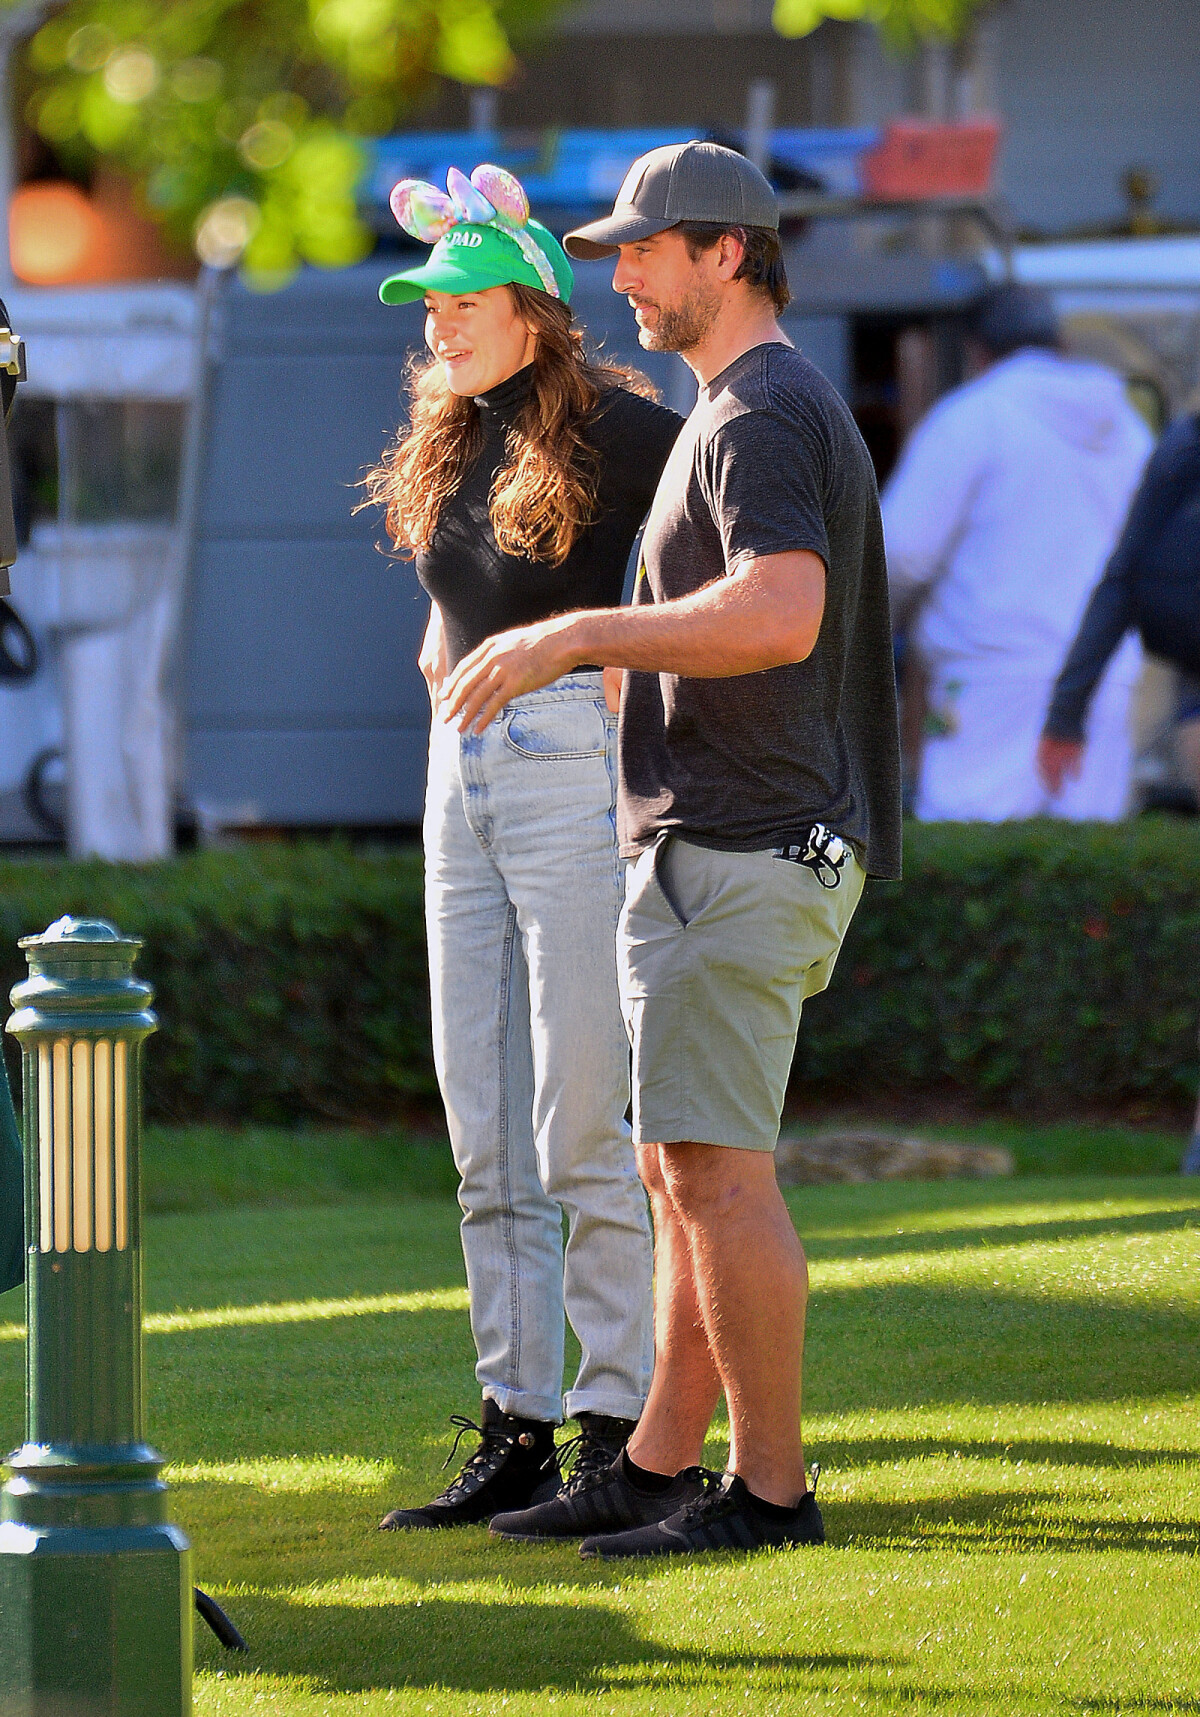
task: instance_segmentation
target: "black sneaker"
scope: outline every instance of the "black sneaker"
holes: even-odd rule
[[[499,1511],[520,1508],[554,1495],[560,1477],[554,1442],[554,1424],[505,1415],[491,1399],[483,1400],[482,1426],[461,1415],[452,1415],[450,1421],[459,1431],[445,1466],[452,1462],[464,1433],[477,1431],[482,1441],[452,1483],[430,1503],[422,1508],[393,1510],[380,1522],[379,1531],[445,1528],[486,1522]]]
[[[700,1468],[689,1468],[674,1477],[667,1488],[652,1493],[638,1488],[629,1477],[623,1451],[614,1460],[595,1444],[589,1445],[586,1429],[581,1438],[580,1451],[572,1472],[555,1497],[534,1507],[493,1517],[490,1528],[493,1535],[508,1540],[533,1541],[580,1538],[594,1533],[617,1533],[663,1520],[700,1496],[703,1489]]]
[[[824,1527],[813,1489],[808,1490],[794,1509],[768,1516],[758,1506],[741,1478],[734,1474],[703,1473],[704,1492],[668,1518],[632,1530],[588,1537],[579,1547],[584,1558],[612,1559],[729,1550],[749,1551],[770,1547],[784,1548],[825,1543]]]

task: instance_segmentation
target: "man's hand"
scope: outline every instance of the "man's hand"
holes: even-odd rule
[[[1039,741],[1036,756],[1036,765],[1039,778],[1052,796],[1057,797],[1062,791],[1067,780],[1079,778],[1085,746],[1082,741],[1059,740],[1044,736]]]
[[[459,663],[443,686],[439,710],[447,721],[457,720],[460,731],[481,733],[511,699],[549,684],[573,667],[578,659],[569,642],[569,621],[557,619],[529,627],[510,630],[485,641]]]
[[[689,596],[630,608],[574,611],[530,627],[506,631],[487,641],[460,662],[443,687],[438,710],[445,720],[457,720],[460,730],[480,733],[512,698],[546,685],[583,662],[607,667],[696,678],[727,678],[803,661],[816,645],[825,606],[825,565],[815,552],[799,550],[745,560]]]

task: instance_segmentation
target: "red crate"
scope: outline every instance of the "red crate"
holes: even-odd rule
[[[880,199],[903,200],[931,197],[982,195],[989,190],[1002,127],[997,120],[985,119],[956,123],[943,123],[901,118],[888,124],[881,143],[861,157],[859,167],[863,194]]]

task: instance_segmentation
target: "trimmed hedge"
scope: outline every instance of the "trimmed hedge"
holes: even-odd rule
[[[419,855],[412,851],[359,855],[343,844],[260,845],[183,856],[165,864],[140,867],[59,861],[0,864],[0,956],[5,993],[27,967],[14,941],[66,912],[107,918],[146,941],[136,969],[154,984],[161,1031],[149,1044],[146,1080],[147,1114],[170,1122],[215,1117],[270,1121],[316,1118],[335,1121],[394,1116],[406,1101],[437,1096],[431,1058]]]
[[[1129,1106],[1174,1107],[1195,1096],[1200,922],[1200,825],[1145,818],[1129,825],[909,826],[904,883],[869,883],[830,990],[807,1008],[795,1070],[801,1080],[852,1094],[947,1089],[978,1103],[1032,1113]],[[138,968],[156,984],[162,1029],[147,1059],[148,1113],[173,1122],[208,1116],[260,1121],[387,1118],[433,1095],[418,854],[413,851],[356,852],[344,845],[305,843],[203,853],[144,868],[48,861],[0,863],[0,966],[6,989],[25,969],[14,941],[67,911],[105,916],[147,940]]]
[[[1030,1112],[1061,1112],[1087,1107],[1174,1107],[1196,1098],[1197,1022],[1200,1015],[1200,825],[1171,818],[1145,818],[1122,825],[1074,825],[1046,820],[1006,825],[908,825],[903,883],[869,884],[828,993],[810,1006],[797,1057],[798,1076],[855,1090],[949,1088],[986,1105]]]

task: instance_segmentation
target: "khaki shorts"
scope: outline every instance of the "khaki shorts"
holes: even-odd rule
[[[624,1017],[633,1052],[633,1124],[635,1143],[699,1142],[771,1152],[775,1147],[804,999],[826,988],[864,883],[864,873],[851,853],[834,887],[825,887],[811,869],[765,851],[746,854],[706,850],[668,834],[627,868],[625,901],[618,928],[618,969]]]

